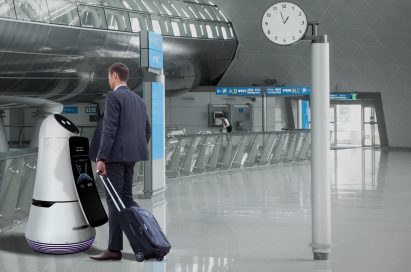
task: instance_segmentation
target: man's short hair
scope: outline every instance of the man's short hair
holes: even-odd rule
[[[109,71],[110,75],[113,73],[117,73],[118,76],[121,81],[127,81],[128,79],[129,74],[129,70],[127,66],[125,64],[121,63],[114,63],[109,67]]]

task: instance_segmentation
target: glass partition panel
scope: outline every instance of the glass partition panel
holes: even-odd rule
[[[222,36],[224,39],[228,39],[228,35],[229,31],[227,26],[223,24],[220,26]]]
[[[160,16],[154,16],[156,15],[152,16],[151,15],[153,26],[153,28],[155,32],[165,35],[172,35],[173,32],[172,32],[170,20],[169,18]]]
[[[234,30],[232,26],[233,25],[229,25],[230,34],[233,39],[235,37]]]
[[[85,4],[92,5],[101,6],[101,4],[100,0],[76,0],[76,2]],[[50,0],[48,1],[52,1],[54,0]]]
[[[126,9],[126,6],[124,4],[121,0],[100,0],[101,4],[105,6],[114,7],[124,9]]]
[[[217,19],[215,20],[222,21],[226,21],[224,16],[222,16],[222,13],[220,13],[218,8],[214,7],[208,7],[207,10],[211,13],[213,17]]]
[[[189,11],[189,14],[191,18],[198,19],[202,19],[202,18],[199,13],[196,7],[198,5],[186,3],[187,10]]]
[[[213,10],[214,8],[207,6],[202,6],[204,7],[204,11],[208,16],[211,19],[209,20],[217,21],[217,19],[216,15],[215,15]]]
[[[189,22],[189,25],[192,37],[196,38],[198,37],[197,30],[195,23],[196,22]]]
[[[139,19],[137,14],[129,13],[130,20],[132,31],[133,32],[140,32],[141,30],[140,20]]]
[[[51,23],[55,24],[59,24],[71,26],[79,26],[80,22],[78,13],[77,6],[75,3],[66,1],[64,0],[55,0],[51,1],[49,0],[48,5]]]
[[[222,18],[225,22],[229,22],[229,21],[222,11],[222,10],[218,8],[214,8],[216,9],[216,13],[220,16],[218,17],[222,17]]]
[[[210,23],[211,27],[211,29],[213,32],[214,39],[215,38],[222,38],[221,30],[219,24],[215,23]]]
[[[107,25],[105,16],[103,8],[87,6],[79,5],[78,9],[79,9],[80,16],[81,26],[85,27],[103,29],[107,29]]]
[[[145,9],[150,13],[159,13],[159,10],[153,5],[152,0],[140,0],[142,3]]]
[[[170,5],[172,8],[173,14],[176,14],[181,17],[182,16],[180,11],[179,8],[174,4],[176,3],[170,3]]]
[[[166,13],[167,15],[172,16],[179,16],[176,12],[174,8],[172,7],[170,2],[165,0],[161,0],[160,3],[160,4]]]
[[[162,30],[160,26],[159,20],[156,18],[154,17],[156,16],[152,16],[152,20],[153,30],[155,33],[162,34]]]
[[[205,23],[200,21],[198,21],[196,22],[197,26],[197,30],[198,29],[197,33],[199,37],[207,37],[206,26],[205,28]]]
[[[190,16],[188,12],[187,8],[184,3],[179,1],[175,1],[173,5],[174,5],[177,10],[179,11],[181,17],[190,18]]]
[[[46,0],[15,0],[15,7],[17,16],[17,20],[18,19],[26,21],[47,22],[51,22],[50,21],[47,4]]]
[[[210,18],[208,18],[208,16],[205,12],[201,5],[192,5],[192,7],[196,12],[199,16],[199,19],[206,20],[210,20]]]
[[[163,15],[168,14],[161,3],[160,2],[159,0],[152,0],[152,3],[156,8],[159,12],[158,14],[159,14]]]
[[[131,30],[130,18],[127,12],[116,10],[106,9],[105,11],[108,27],[108,29],[113,30],[117,30],[130,32]]]
[[[184,20],[181,21],[182,29],[183,31],[182,32],[183,36],[190,37],[191,37],[191,32],[189,28],[188,21]]]
[[[142,4],[139,0],[122,0],[124,5],[127,9],[138,11],[145,11]]]
[[[16,19],[16,15],[14,7],[13,0],[2,0],[4,1],[0,1],[0,17]]]
[[[138,32],[142,30],[145,31],[153,31],[151,19],[149,15],[146,15],[134,13],[129,13],[129,15],[132,27],[132,31],[134,32]]]
[[[172,29],[174,36],[181,36],[180,27],[180,20],[172,20],[171,23]]]

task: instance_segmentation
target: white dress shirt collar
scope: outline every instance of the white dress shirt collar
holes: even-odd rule
[[[125,84],[121,84],[117,86],[112,90],[115,91],[119,88],[123,86],[127,87],[127,85]]]

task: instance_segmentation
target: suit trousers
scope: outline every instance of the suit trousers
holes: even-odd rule
[[[133,199],[132,192],[132,183],[133,179],[134,169],[135,162],[112,162],[110,163],[106,163],[106,172],[115,189],[127,208],[134,206],[140,207]],[[119,251],[123,249],[123,234],[122,229],[118,221],[118,212],[116,207],[114,203],[106,189],[106,200],[109,212],[108,219],[109,217],[109,232],[108,249],[112,251]]]

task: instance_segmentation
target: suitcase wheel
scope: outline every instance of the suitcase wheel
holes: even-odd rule
[[[157,258],[158,261],[161,261],[165,258],[162,257]]]
[[[144,261],[145,257],[143,253],[144,252],[138,251],[135,255],[137,261],[140,262]]]

